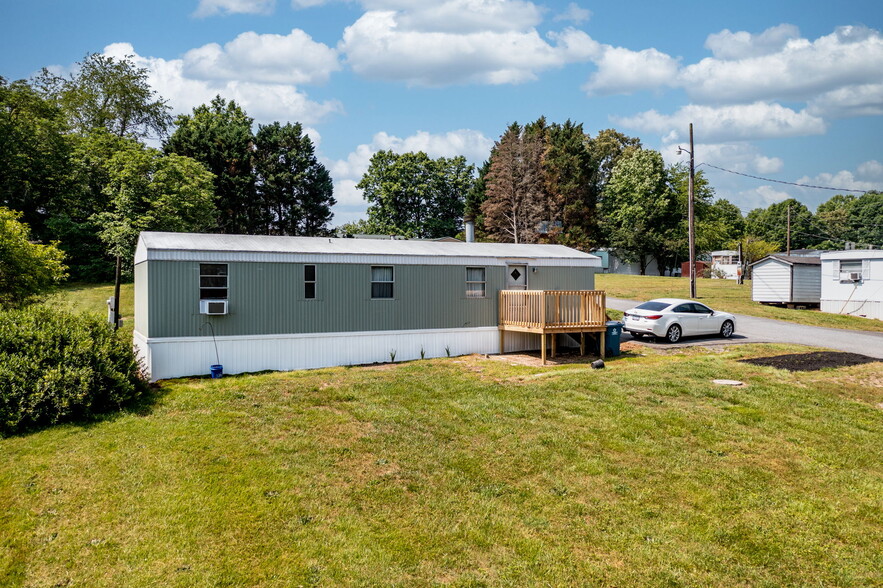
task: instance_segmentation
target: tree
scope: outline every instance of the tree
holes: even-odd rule
[[[149,83],[147,69],[138,67],[128,58],[120,59],[94,53],[88,54],[69,77],[58,76],[44,69],[36,81],[45,94],[55,99],[61,108],[67,115],[73,128],[80,133],[87,133],[96,128],[103,128],[120,137],[129,136],[139,140],[152,136],[164,137],[171,123],[170,108],[165,100],[156,96]]]
[[[673,257],[675,247],[680,244],[678,228],[686,211],[679,210],[678,199],[670,187],[668,175],[661,154],[655,150],[633,149],[625,152],[619,159],[605,188],[603,204],[605,216],[605,225],[611,245],[619,250],[625,261],[638,261],[643,276],[651,255],[657,259],[660,275],[664,272],[666,265]]]
[[[34,296],[50,289],[65,279],[64,253],[57,247],[57,243],[46,245],[30,242],[30,228],[19,221],[21,213],[0,206],[0,307],[19,307],[32,300]]]
[[[326,168],[316,158],[312,141],[303,131],[300,123],[281,125],[275,122],[269,125],[261,125],[256,135],[254,161],[258,196],[265,213],[261,231],[268,234],[316,236],[327,233],[327,225],[332,216],[331,208],[335,203],[332,180]]]
[[[643,148],[640,139],[628,136],[613,129],[607,129],[599,132],[595,138],[590,139],[588,147],[597,170],[596,179],[596,189],[600,194],[609,180],[618,161],[622,155],[628,151]]]
[[[177,128],[164,145],[164,151],[190,157],[203,163],[214,175],[214,191],[217,197],[216,204],[218,215],[215,222],[217,229],[225,233],[256,234],[265,226],[266,214],[256,196],[255,177],[253,173],[253,148],[252,119],[233,101],[228,102],[217,95],[209,105],[202,105],[193,109],[192,115],[180,115],[175,122]]]
[[[791,249],[805,248],[823,239],[820,235],[813,216],[806,206],[792,198],[771,205],[765,209],[755,209],[749,212],[746,219],[746,231],[766,241],[777,244],[780,251],[784,251],[787,245],[788,219],[788,211],[790,206],[790,221]]]
[[[9,84],[0,76],[0,205],[20,211],[23,220],[40,240],[46,237],[45,223],[59,196],[68,190],[68,176],[67,171],[70,145],[65,136],[67,129],[62,111],[50,101],[45,99],[25,81],[17,81]]]
[[[138,235],[142,231],[162,231],[197,232],[211,230],[216,213],[212,188],[212,175],[198,162],[190,158],[173,154],[164,156],[160,151],[136,143],[114,154],[108,163],[109,182],[105,190],[110,199],[111,210],[95,214],[93,219],[101,228],[99,235],[110,254],[120,256],[128,263],[133,257]]]
[[[356,187],[362,190],[365,198],[370,204],[368,211],[369,226],[379,229],[384,228],[391,234],[424,238],[439,238],[456,234],[462,225],[465,195],[472,188],[474,167],[466,164],[464,157],[430,159],[424,152],[397,154],[391,151],[379,151],[372,156],[369,168]]]
[[[528,133],[517,123],[512,123],[496,144],[490,163],[490,170],[486,178],[486,190],[487,198],[480,208],[484,215],[485,227],[490,237],[501,242],[530,243],[538,241],[537,226],[541,221],[550,219],[544,218],[547,212],[541,166],[543,151],[542,136],[535,133]]]
[[[862,246],[872,245],[876,247],[883,247],[883,193],[876,191],[870,191],[857,198],[851,211],[852,215],[851,221],[854,231],[852,240]]]
[[[598,197],[597,181],[598,169],[589,147],[590,142],[581,125],[568,120],[563,124],[554,124],[548,127],[546,146],[542,163],[546,192],[550,201],[550,219],[560,220],[562,224],[560,241],[572,246],[589,249],[600,244],[598,227],[599,221],[597,213]]]

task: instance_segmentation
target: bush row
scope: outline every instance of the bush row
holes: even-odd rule
[[[117,410],[144,394],[147,387],[130,342],[120,337],[97,315],[75,314],[35,304],[24,309],[0,311],[0,433],[8,434],[65,421],[88,419],[112,410]]]

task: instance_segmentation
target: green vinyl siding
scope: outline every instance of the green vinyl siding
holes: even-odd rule
[[[149,298],[149,333],[151,337],[177,337],[206,335],[210,333],[204,323],[211,322],[216,336],[430,329],[497,326],[497,292],[505,286],[505,266],[486,266],[487,296],[483,298],[466,298],[465,266],[417,265],[394,265],[394,298],[371,300],[371,265],[343,264],[316,264],[316,299],[304,298],[304,264],[260,262],[229,262],[229,314],[225,316],[208,316],[199,314],[199,263],[180,261],[150,261]],[[593,289],[594,268],[539,267],[528,278],[529,289]]]

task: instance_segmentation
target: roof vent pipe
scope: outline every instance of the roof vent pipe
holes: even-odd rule
[[[471,243],[475,241],[475,229],[474,216],[470,215],[466,215],[464,218],[465,232],[465,240],[467,243]]]

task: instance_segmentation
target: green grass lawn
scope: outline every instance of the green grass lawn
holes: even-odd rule
[[[743,344],[718,353],[696,350],[621,356],[600,371],[583,364],[538,368],[474,356],[375,366],[163,382],[152,405],[88,425],[68,425],[0,441],[0,584],[34,586],[148,586],[447,585],[772,586],[791,585],[866,586],[883,584],[883,376],[880,363],[809,373],[792,373],[737,362],[739,358],[793,351],[799,347]],[[745,388],[716,387],[713,377],[746,381]]]
[[[883,332],[883,321],[858,317],[823,313],[817,310],[794,310],[759,304],[751,300],[751,281],[747,279],[741,287],[732,280],[706,279],[699,278],[697,282],[697,299],[715,309],[754,316],[782,320],[815,326]],[[653,276],[640,276],[613,274],[596,274],[596,288],[606,291],[608,296],[627,299],[646,300],[665,297],[682,298],[689,298],[689,279]]]

